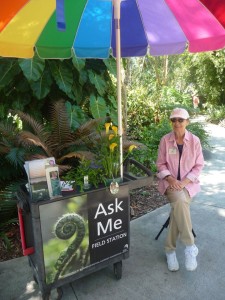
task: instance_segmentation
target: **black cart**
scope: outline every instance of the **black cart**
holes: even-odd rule
[[[110,193],[109,188],[105,187],[100,188],[78,193],[72,192],[64,192],[62,197],[51,200],[47,199],[37,202],[25,203],[23,198],[23,209],[19,207],[19,217],[22,243],[24,255],[28,255],[29,263],[33,271],[34,280],[38,283],[43,299],[49,299],[50,294],[52,289],[57,289],[60,297],[60,287],[75,280],[106,267],[112,263],[116,279],[122,278],[122,260],[129,257],[130,241],[130,211],[129,190],[135,188],[149,184],[153,181],[151,176],[142,179],[134,178],[131,174],[126,173],[122,184],[120,184],[119,192],[114,195]]]

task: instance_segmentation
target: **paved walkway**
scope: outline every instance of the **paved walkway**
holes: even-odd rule
[[[206,166],[201,176],[202,190],[193,200],[191,208],[192,212],[193,226],[197,235],[196,243],[199,247],[198,266],[197,270],[193,272],[186,271],[184,264],[184,254],[182,245],[178,243],[177,255],[180,265],[180,271],[172,273],[168,272],[163,247],[166,231],[165,229],[157,242],[154,238],[169,215],[169,205],[164,206],[142,217],[131,222],[131,244],[130,257],[123,261],[123,272],[122,279],[118,281],[114,278],[113,270],[111,266],[64,286],[62,300],[145,300],[203,300],[221,300],[225,299],[225,225],[225,129],[214,125],[205,125],[211,136],[210,142],[213,147],[211,151],[205,151]],[[23,300],[30,299],[37,300],[41,298],[38,292],[38,287],[33,280],[31,269],[28,265],[27,258],[23,257],[0,263],[0,300]],[[53,290],[51,299],[56,299],[56,294]]]

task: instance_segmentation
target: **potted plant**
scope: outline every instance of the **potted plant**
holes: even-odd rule
[[[105,179],[105,182],[109,184],[112,180],[113,181],[121,182],[120,173],[120,137],[118,134],[118,130],[117,126],[116,126],[111,123],[105,123],[105,132],[99,132],[99,137],[98,143],[95,150],[96,156],[96,164],[102,168],[103,175]],[[123,149],[125,153],[123,160],[124,162],[131,152],[141,144],[125,140],[124,139]]]
[[[73,168],[66,173],[61,179],[65,182],[67,183],[71,183],[74,190],[80,189],[78,191],[82,192],[89,189],[94,186],[96,188],[102,183],[104,182],[103,169],[93,164],[93,161],[83,158],[82,158],[78,167],[74,168]]]
[[[87,141],[87,143],[91,149],[93,156],[91,160],[86,159],[83,157],[80,161],[79,166],[68,171],[62,178],[65,182],[71,181],[75,181],[73,185],[75,189],[78,185],[81,191],[84,191],[85,187],[85,178],[88,178],[88,184],[93,186],[97,188],[101,184],[110,185],[111,182],[115,182],[119,183],[122,182],[122,178],[120,176],[120,137],[118,134],[118,130],[116,126],[109,122],[104,124],[105,129],[103,132],[100,127],[97,130],[97,135],[94,134],[91,140]],[[141,145],[135,142],[127,141],[126,138],[123,144],[124,153],[125,153],[123,161],[124,162],[134,149]]]

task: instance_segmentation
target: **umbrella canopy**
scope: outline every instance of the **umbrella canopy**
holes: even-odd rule
[[[74,52],[76,57],[86,58],[107,58],[112,53],[116,57],[115,24],[113,13],[113,2],[119,1],[101,0],[28,0],[0,0],[0,56],[7,57],[32,58],[35,50],[41,58],[58,58],[63,59],[70,58]],[[126,0],[121,2],[121,19],[120,23],[121,33],[121,57],[143,56],[148,52],[152,55],[180,54],[188,47],[190,52],[197,52],[221,49],[225,46],[225,0]]]

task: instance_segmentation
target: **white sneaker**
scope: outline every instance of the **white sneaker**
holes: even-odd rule
[[[168,267],[169,271],[175,271],[179,270],[179,264],[176,256],[176,252],[174,251],[170,252],[167,252],[166,254]]]
[[[197,256],[199,251],[198,250],[198,249],[195,244],[191,246],[186,246],[185,251],[185,265],[187,270],[190,271],[194,271],[197,267],[197,263],[196,256]]]

